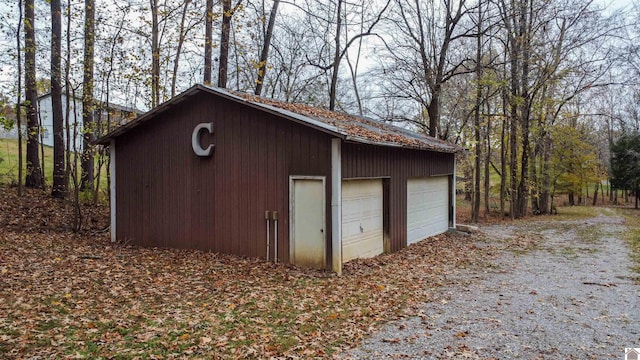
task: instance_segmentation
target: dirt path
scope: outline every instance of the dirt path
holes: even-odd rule
[[[349,352],[346,358],[417,358],[436,359],[449,357],[479,359],[624,359],[624,347],[640,347],[640,275],[629,270],[633,265],[628,255],[628,248],[621,236],[624,230],[623,219],[604,209],[597,217],[585,220],[542,222],[524,222],[517,225],[499,225],[480,228],[488,240],[478,240],[478,246],[490,247],[495,255],[483,268],[464,271],[448,279],[441,288],[433,289],[435,301],[425,305],[421,316],[389,324],[363,343],[360,347]]]

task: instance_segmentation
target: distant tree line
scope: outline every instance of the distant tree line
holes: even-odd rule
[[[402,0],[313,0],[291,1],[269,0],[99,0],[38,2],[21,0],[0,17],[4,38],[13,39],[11,49],[0,56],[0,61],[15,73],[16,82],[1,90],[15,95],[18,124],[26,116],[26,187],[43,188],[37,102],[37,82],[48,78],[53,104],[55,138],[52,197],[79,197],[82,192],[92,193],[96,202],[101,165],[108,163],[108,153],[91,145],[92,139],[112,129],[113,122],[95,116],[97,102],[121,101],[128,106],[151,109],[197,82],[292,102],[299,102],[396,123],[470,148],[470,155],[459,159],[459,171],[466,184],[465,192],[472,205],[473,222],[493,211],[513,218],[550,212],[558,195],[567,194],[570,204],[584,203],[589,195],[614,198],[617,194],[601,185],[614,171],[614,146],[622,134],[638,129],[640,89],[632,79],[640,73],[640,58],[633,40],[640,32],[636,9],[609,9],[587,0],[434,0],[424,1]],[[61,101],[82,94],[84,144],[80,160],[80,178],[76,178],[74,153],[69,146],[69,106]],[[628,187],[615,175],[611,183],[616,190]]]

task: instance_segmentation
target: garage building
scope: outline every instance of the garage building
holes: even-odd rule
[[[285,103],[198,84],[178,96],[99,139],[98,143],[109,146],[111,154],[111,239],[149,247],[190,248],[284,262],[307,267],[330,269],[340,273],[344,262],[394,251],[455,226],[455,154],[460,148],[452,144],[385,123],[297,104]]]

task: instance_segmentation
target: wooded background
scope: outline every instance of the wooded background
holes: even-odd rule
[[[288,0],[83,0],[21,0],[0,6],[0,96],[2,103],[2,123],[8,128],[26,124],[26,173],[17,175],[30,187],[43,187],[42,158],[45,152],[38,146],[39,124],[36,106],[38,96],[51,91],[54,108],[54,134],[52,196],[65,197],[84,191],[94,192],[96,202],[101,168],[94,161],[108,163],[105,150],[90,146],[89,141],[115,127],[108,117],[94,117],[97,100],[147,110],[167,100],[197,82],[392,122],[461,145],[470,151],[459,157],[458,176],[471,203],[473,221],[493,211],[513,217],[552,212],[557,194],[568,194],[568,204],[584,203],[589,196],[596,204],[598,191],[614,202],[619,194],[608,187],[611,147],[622,134],[638,133],[640,125],[639,47],[640,13],[633,3],[610,5],[601,2],[580,0]],[[63,132],[75,131],[65,124],[61,94],[82,97],[85,146],[83,152],[65,151]],[[637,188],[637,179],[634,186],[621,185],[617,188]]]

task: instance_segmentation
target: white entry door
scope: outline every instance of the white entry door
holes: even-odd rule
[[[443,233],[447,231],[449,226],[449,185],[447,176],[441,176],[439,177],[416,178],[407,180],[407,245],[412,244],[428,237]]]
[[[372,180],[347,180],[342,182],[342,260],[345,262],[355,258],[366,258],[378,255],[383,252],[383,192],[382,179]]]
[[[324,178],[298,178],[292,177],[290,181],[291,194],[290,205],[291,226],[290,231],[290,262],[298,266],[321,269],[325,268],[325,211],[325,191]]]

